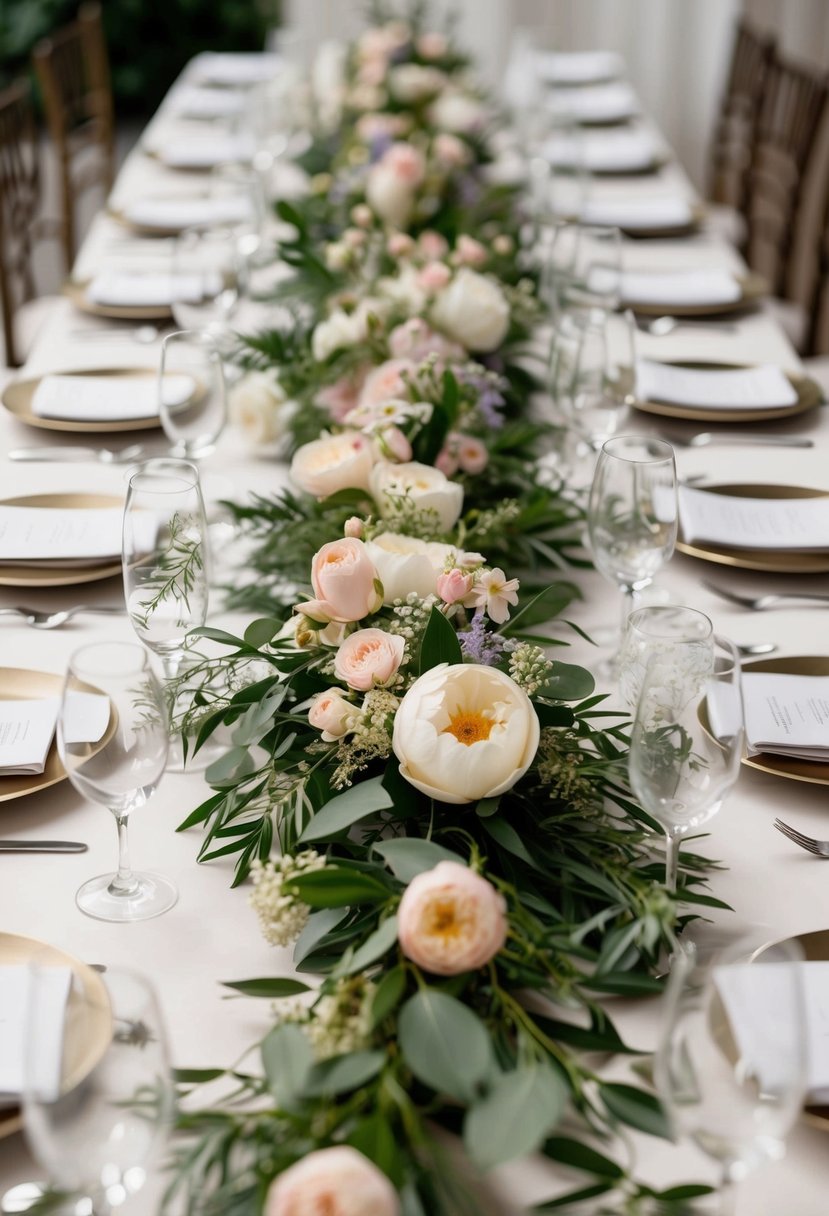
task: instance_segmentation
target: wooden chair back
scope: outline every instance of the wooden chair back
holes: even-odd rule
[[[17,308],[35,294],[32,260],[41,196],[38,135],[28,83],[18,82],[0,93],[0,316],[8,367],[20,366],[21,354],[16,343],[14,319]]]
[[[774,36],[758,32],[742,18],[737,24],[728,77],[713,137],[710,162],[709,197],[715,202],[725,204],[744,212],[746,203],[746,178],[750,163],[757,109],[764,87],[768,66],[774,54]]]
[[[76,21],[39,43],[33,53],[33,62],[42,93],[47,125],[58,159],[60,172],[62,240],[67,272],[71,267],[76,251],[76,207],[78,200],[89,187],[99,186],[108,194],[114,177],[114,116],[108,59],[100,3],[82,4]]]

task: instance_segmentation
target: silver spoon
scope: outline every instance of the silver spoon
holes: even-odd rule
[[[714,320],[677,318],[669,315],[665,315],[650,320],[640,317],[636,317],[636,326],[640,331],[656,337],[667,336],[676,329],[683,327],[700,327],[714,330],[724,333],[732,333],[737,332],[737,326],[732,323],[718,322]]]
[[[70,336],[83,340],[90,339],[104,339],[108,338],[148,345],[156,342],[161,335],[162,331],[158,326],[147,324],[128,329],[103,328],[99,329],[85,329],[79,328],[70,331]]]
[[[737,649],[741,655],[747,657],[767,654],[775,652],[778,648],[776,644],[770,643],[757,643],[753,644],[738,644]]]
[[[139,459],[145,449],[136,443],[119,450],[100,449],[76,446],[58,447],[28,447],[10,450],[7,455],[10,460],[22,462],[68,462],[94,460],[104,464],[121,464],[130,463]]]

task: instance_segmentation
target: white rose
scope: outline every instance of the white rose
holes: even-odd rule
[[[388,308],[387,302],[373,297],[366,297],[351,314],[341,309],[336,309],[315,327],[312,339],[312,352],[315,359],[320,362],[325,360],[338,349],[355,345],[366,340],[369,332],[369,321],[373,317],[381,320]]]
[[[419,282],[419,271],[412,266],[408,265],[402,268],[397,275],[380,278],[377,284],[377,289],[383,296],[396,303],[401,304],[411,314],[415,315],[423,311],[427,303],[427,294]]]
[[[479,129],[484,125],[487,116],[485,108],[474,97],[455,91],[445,91],[435,101],[430,108],[430,117],[434,126],[441,130],[462,134]]]
[[[436,94],[446,85],[446,78],[443,72],[436,68],[413,64],[402,64],[391,69],[388,80],[391,92],[397,99],[405,103],[416,103]]]
[[[472,351],[481,352],[494,351],[503,341],[509,328],[510,314],[509,306],[500,288],[494,281],[464,266],[458,272],[448,286],[438,294],[431,311],[431,321],[448,336]]]
[[[447,532],[453,528],[461,512],[463,504],[463,488],[458,483],[452,482],[436,468],[415,462],[397,464],[381,461],[371,470],[369,484],[371,492],[377,504],[381,518],[394,519],[400,515],[400,509],[395,500],[404,497],[419,511],[435,512],[440,531]]]
[[[420,676],[404,696],[394,718],[393,749],[400,763],[400,774],[416,788],[442,802],[462,804],[501,794],[512,788],[532,763],[538,746],[540,731],[539,720],[527,695],[510,677],[494,668],[473,664],[440,665]]]
[[[347,430],[337,435],[324,435],[319,439],[304,445],[297,450],[292,461],[290,471],[291,477],[302,490],[320,499],[325,498],[347,488],[368,490],[373,459],[370,439],[358,431]]]
[[[246,375],[231,391],[228,404],[230,421],[242,434],[249,445],[255,447],[272,443],[281,437],[285,428],[283,424],[286,411],[286,396],[274,373],[262,372],[253,372]]]
[[[384,532],[374,537],[366,546],[371,560],[377,571],[384,588],[384,603],[388,605],[399,599],[404,601],[409,593],[413,592],[421,598],[436,593],[437,579],[444,569],[447,559],[456,555],[455,547],[437,542],[427,542],[393,532]]]
[[[371,168],[367,176],[365,189],[367,201],[379,218],[393,227],[403,229],[407,227],[415,205],[415,191],[408,182],[400,178],[392,168],[379,163]]]

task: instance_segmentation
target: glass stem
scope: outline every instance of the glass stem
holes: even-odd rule
[[[137,882],[130,867],[128,841],[128,815],[115,815],[118,834],[118,870],[108,889],[111,894],[122,896],[132,895],[137,889]]]
[[[629,614],[635,609],[635,592],[633,586],[622,584],[620,588],[622,594],[621,603],[620,638],[620,645],[625,636]]]
[[[666,850],[666,864],[665,887],[671,893],[675,893],[677,888],[678,867],[681,836],[668,833],[667,837]]]
[[[723,1172],[719,1190],[719,1216],[737,1216],[737,1185],[731,1175],[730,1171],[727,1166]]]

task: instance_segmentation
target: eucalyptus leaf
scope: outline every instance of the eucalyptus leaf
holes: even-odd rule
[[[385,1053],[381,1051],[357,1051],[327,1059],[315,1065],[308,1074],[303,1089],[303,1094],[307,1097],[317,1097],[327,1095],[334,1095],[360,1088],[379,1073],[386,1059]]]
[[[600,1096],[610,1114],[625,1123],[641,1131],[670,1140],[672,1136],[670,1126],[660,1103],[654,1095],[625,1084],[613,1083],[602,1083],[599,1087]]]
[[[389,898],[391,893],[387,887],[369,874],[343,866],[327,865],[323,869],[306,871],[290,879],[285,885],[300,900],[313,908],[329,908],[349,906],[353,904],[381,902]]]
[[[400,881],[408,884],[417,874],[433,869],[440,861],[452,861],[465,864],[460,855],[433,842],[415,837],[399,837],[389,840],[378,841],[374,845],[374,851],[380,854]]]
[[[368,816],[390,808],[393,804],[391,796],[383,786],[381,776],[353,785],[343,793],[334,797],[318,810],[299,838],[299,844],[331,839],[348,829],[351,825]]]
[[[270,642],[282,627],[283,622],[275,618],[260,618],[252,622],[245,631],[244,638],[245,642],[258,649]]]
[[[563,1081],[547,1064],[536,1063],[502,1074],[495,1079],[485,1097],[474,1104],[468,1111],[464,1122],[464,1141],[467,1150],[475,1162],[484,1170],[536,1150],[563,1115],[567,1101],[567,1090]]]
[[[419,671],[421,675],[442,663],[453,665],[463,663],[463,656],[455,628],[437,607],[433,607],[429,619],[421,644],[419,663]]]
[[[299,963],[314,950],[320,940],[344,920],[348,913],[341,908],[323,908],[311,913],[295,944],[293,957],[295,963]]]
[[[235,981],[224,981],[222,985],[247,996],[273,999],[277,999],[296,995],[310,991],[309,986],[299,981],[290,978],[274,977]]]
[[[349,975],[362,971],[383,957],[397,941],[397,919],[395,915],[383,921],[380,925],[353,954],[348,962],[338,974]]]
[[[269,1089],[279,1104],[286,1109],[293,1109],[301,1097],[314,1063],[313,1049],[299,1025],[284,1023],[270,1031],[261,1046],[262,1061]]]
[[[397,966],[385,974],[377,985],[372,1002],[371,1011],[371,1021],[372,1029],[376,1029],[397,1006],[405,993],[406,987],[406,970],[401,966]]]
[[[447,1094],[464,1102],[473,1101],[479,1088],[493,1067],[492,1047],[489,1035],[484,1025],[468,1006],[444,992],[434,988],[424,988],[408,1000],[401,1010],[398,1022],[399,1044],[405,1060],[417,1079],[439,1093]]]

